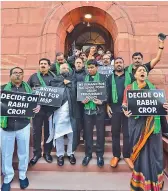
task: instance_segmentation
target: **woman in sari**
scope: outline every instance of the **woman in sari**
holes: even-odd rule
[[[125,115],[129,118],[128,123],[131,148],[132,148],[131,159],[134,164],[134,168],[133,171],[130,185],[131,187],[131,191],[162,191],[164,183],[163,170],[163,155],[162,134],[160,128],[160,116],[130,116],[132,115],[131,111],[127,111],[126,109],[123,109]],[[155,89],[154,85],[150,83],[147,79],[147,71],[145,66],[141,65],[136,68],[134,74],[136,81],[126,87],[124,94],[123,104],[123,108],[127,106],[127,102],[126,95],[127,90],[150,89]],[[168,113],[168,105],[166,102],[163,106]]]

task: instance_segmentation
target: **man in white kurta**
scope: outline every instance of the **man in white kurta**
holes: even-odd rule
[[[51,85],[56,87],[65,87],[64,92],[63,98],[62,105],[59,109],[56,110],[50,119],[50,136],[48,140],[48,142],[52,140],[53,137],[53,143],[56,147],[57,163],[60,167],[64,165],[64,157],[65,153],[64,144],[64,135],[67,135],[68,142],[67,145],[67,151],[66,153],[71,164],[75,164],[76,162],[75,155],[74,157],[73,144],[74,134],[72,124],[71,113],[70,113],[72,105],[69,104],[69,100],[72,100],[69,98],[73,95],[69,95],[71,91],[72,86],[71,85],[72,81],[65,79],[65,78],[70,75],[69,70],[69,68],[67,64],[62,64],[60,67],[60,75],[54,79],[52,83],[51,81]]]

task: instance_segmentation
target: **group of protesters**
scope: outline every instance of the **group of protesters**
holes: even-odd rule
[[[128,67],[125,67],[124,58],[120,57],[114,58],[112,52],[108,50],[106,51],[101,47],[91,46],[88,52],[82,52],[78,49],[75,49],[73,55],[65,59],[63,52],[56,53],[55,61],[52,65],[48,58],[41,58],[39,61],[39,68],[37,72],[31,75],[27,82],[23,82],[24,74],[24,70],[19,67],[15,67],[10,70],[10,81],[0,88],[7,91],[30,93],[38,87],[47,86],[64,88],[63,99],[60,107],[55,107],[43,105],[38,105],[33,111],[37,114],[32,118],[33,152],[33,158],[29,161],[30,118],[8,117],[1,116],[1,128],[2,170],[4,177],[4,182],[2,186],[2,191],[10,191],[10,185],[14,177],[14,171],[12,166],[15,141],[17,139],[17,153],[19,161],[19,166],[18,164],[20,188],[25,189],[30,184],[26,174],[29,165],[35,165],[42,156],[42,152],[44,158],[48,163],[52,163],[53,159],[51,153],[54,146],[56,148],[57,164],[62,167],[66,156],[72,165],[76,164],[75,152],[80,142],[81,134],[84,140],[85,154],[82,163],[83,166],[87,166],[92,158],[93,148],[93,129],[96,127],[97,136],[96,143],[97,166],[101,168],[104,166],[105,128],[105,120],[108,116],[111,124],[112,140],[112,150],[113,156],[110,162],[111,167],[116,168],[120,159],[123,158],[133,172],[131,180],[131,190],[137,191],[140,190],[162,190],[164,185],[163,176],[163,165],[162,132],[168,133],[168,129],[166,117],[162,116],[157,118],[153,116],[144,116],[132,117],[132,112],[127,110],[128,106],[126,95],[127,90],[150,89],[155,89],[154,85],[147,79],[149,73],[155,66],[160,61],[164,47],[164,41],[159,39],[158,51],[155,58],[145,64],[143,62],[143,54],[139,52],[135,52],[132,56],[132,64],[127,63]],[[107,99],[103,100],[87,97],[82,101],[77,101],[77,82],[105,82],[106,85]],[[109,77],[98,72],[99,66],[114,66],[114,71]],[[120,135],[122,131],[123,135],[123,144],[122,157],[121,156]],[[65,137],[68,139],[67,148],[65,152],[64,142]],[[168,113],[168,103],[164,103],[163,106]],[[44,134],[43,149],[41,148],[42,134]]]

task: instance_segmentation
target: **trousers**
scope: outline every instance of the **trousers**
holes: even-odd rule
[[[117,112],[112,114],[111,122],[112,128],[112,142],[113,156],[116,157],[120,158],[121,152],[120,141],[120,137],[121,129],[122,127],[123,139],[123,157],[125,158],[129,158],[130,156],[130,148],[129,139],[128,122],[128,118],[121,112]]]
[[[10,183],[14,176],[14,170],[12,164],[13,154],[14,152],[15,138],[17,142],[17,154],[19,161],[18,167],[19,173],[19,179],[23,180],[26,178],[26,174],[28,166],[29,156],[29,150],[30,130],[30,124],[27,125],[27,126],[20,130],[14,131],[3,131],[5,130],[1,129],[1,138],[2,158],[2,172],[4,176],[4,183]]]
[[[44,153],[46,154],[50,154],[52,149],[52,140],[50,143],[46,143],[47,140],[49,136],[49,123],[48,118],[44,111],[40,111],[42,112],[39,112],[39,114],[35,114],[37,115],[33,118],[33,149],[34,155],[40,156],[42,151],[41,146],[42,132],[42,128],[44,122]]]
[[[104,154],[105,135],[105,113],[103,112],[101,113],[96,115],[90,115],[84,114],[84,128],[85,146],[85,155],[90,157],[92,156],[93,144],[93,130],[95,124],[96,126],[97,137],[96,144],[96,154],[98,157],[102,157]]]
[[[65,152],[64,141],[64,136],[57,138],[56,141],[56,153],[57,157],[62,156],[64,156]],[[67,133],[68,141],[67,150],[67,154],[69,157],[72,153],[73,154],[72,148],[73,140],[73,132],[68,134]]]

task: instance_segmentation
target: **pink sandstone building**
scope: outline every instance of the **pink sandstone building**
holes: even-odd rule
[[[25,70],[25,80],[38,69],[38,62],[40,58],[45,57],[54,62],[56,52],[63,52],[67,55],[69,50],[73,48],[74,44],[78,45],[82,47],[92,44],[100,44],[113,51],[115,57],[120,56],[124,58],[126,66],[131,64],[131,57],[134,52],[142,52],[144,56],[144,64],[156,56],[158,49],[158,33],[168,34],[168,1],[138,1],[134,2],[124,1],[65,1],[28,1],[12,2],[7,2],[1,2],[1,84],[6,83],[9,79],[9,71],[12,67],[19,66]],[[150,73],[149,78],[157,87],[165,89],[168,98],[168,40],[166,38],[162,59]],[[51,165],[40,163],[35,171],[39,171],[48,169],[48,172],[36,175],[37,172],[33,172],[30,168],[29,175],[32,179],[30,190],[39,190],[40,185],[42,190],[49,190],[44,183],[43,178],[48,180],[47,177],[52,171],[56,171],[55,177],[59,176],[58,171],[62,171],[55,164]],[[100,174],[100,179],[97,179],[97,173],[94,181],[97,182],[96,189],[101,190],[101,179],[105,180],[101,176],[106,177],[107,186],[112,179],[118,181],[123,180],[128,187],[129,182],[129,178],[125,172],[126,171],[130,172],[128,168],[122,167],[117,170],[122,172],[116,179],[112,172],[110,176]],[[164,165],[168,175],[168,140],[163,138],[165,163]],[[69,171],[83,171],[81,164],[72,170],[70,166],[68,167]],[[92,164],[88,170],[92,172],[99,171]],[[111,172],[111,168],[108,163],[105,168],[104,172]],[[88,19],[84,18],[86,14],[91,14],[92,18]],[[37,185],[32,181],[39,177],[39,181]],[[20,190],[17,184],[14,184],[14,190]],[[69,175],[63,177],[67,177],[66,181],[69,181]],[[168,183],[166,183],[165,191],[168,187]],[[78,175],[76,172],[76,178],[78,181]],[[111,147],[110,149],[110,158],[111,156]],[[62,170],[67,171],[66,168]]]
[[[168,34],[168,18],[167,14],[168,10],[168,2],[163,2],[157,1],[153,2],[101,1],[103,2],[89,1],[71,1],[67,2],[61,1],[22,1],[18,2],[1,2],[1,16],[2,20],[1,25],[1,35],[2,55],[1,60],[2,84],[8,81],[9,69],[15,66],[19,66],[25,69],[25,79],[38,68],[38,60],[42,57],[48,57],[53,62],[55,58],[55,53],[59,51],[67,52],[69,47],[73,41],[81,43],[82,42],[93,42],[94,36],[98,34],[98,42],[94,41],[96,43],[103,43],[114,52],[114,56],[122,56],[124,59],[127,66],[131,63],[131,55],[136,51],[142,52],[144,56],[144,62],[150,61],[155,56],[158,49],[158,41],[157,36],[160,32]],[[162,88],[166,89],[168,96],[168,38],[165,42],[165,46],[162,58],[154,70],[150,74],[150,79],[157,85]],[[88,32],[87,27],[87,21],[83,16],[88,13],[92,15],[92,17],[89,21],[89,25],[97,27],[97,34],[93,34],[96,31]],[[93,38],[88,39],[88,35],[93,36]],[[81,31],[85,30],[85,36]]]

